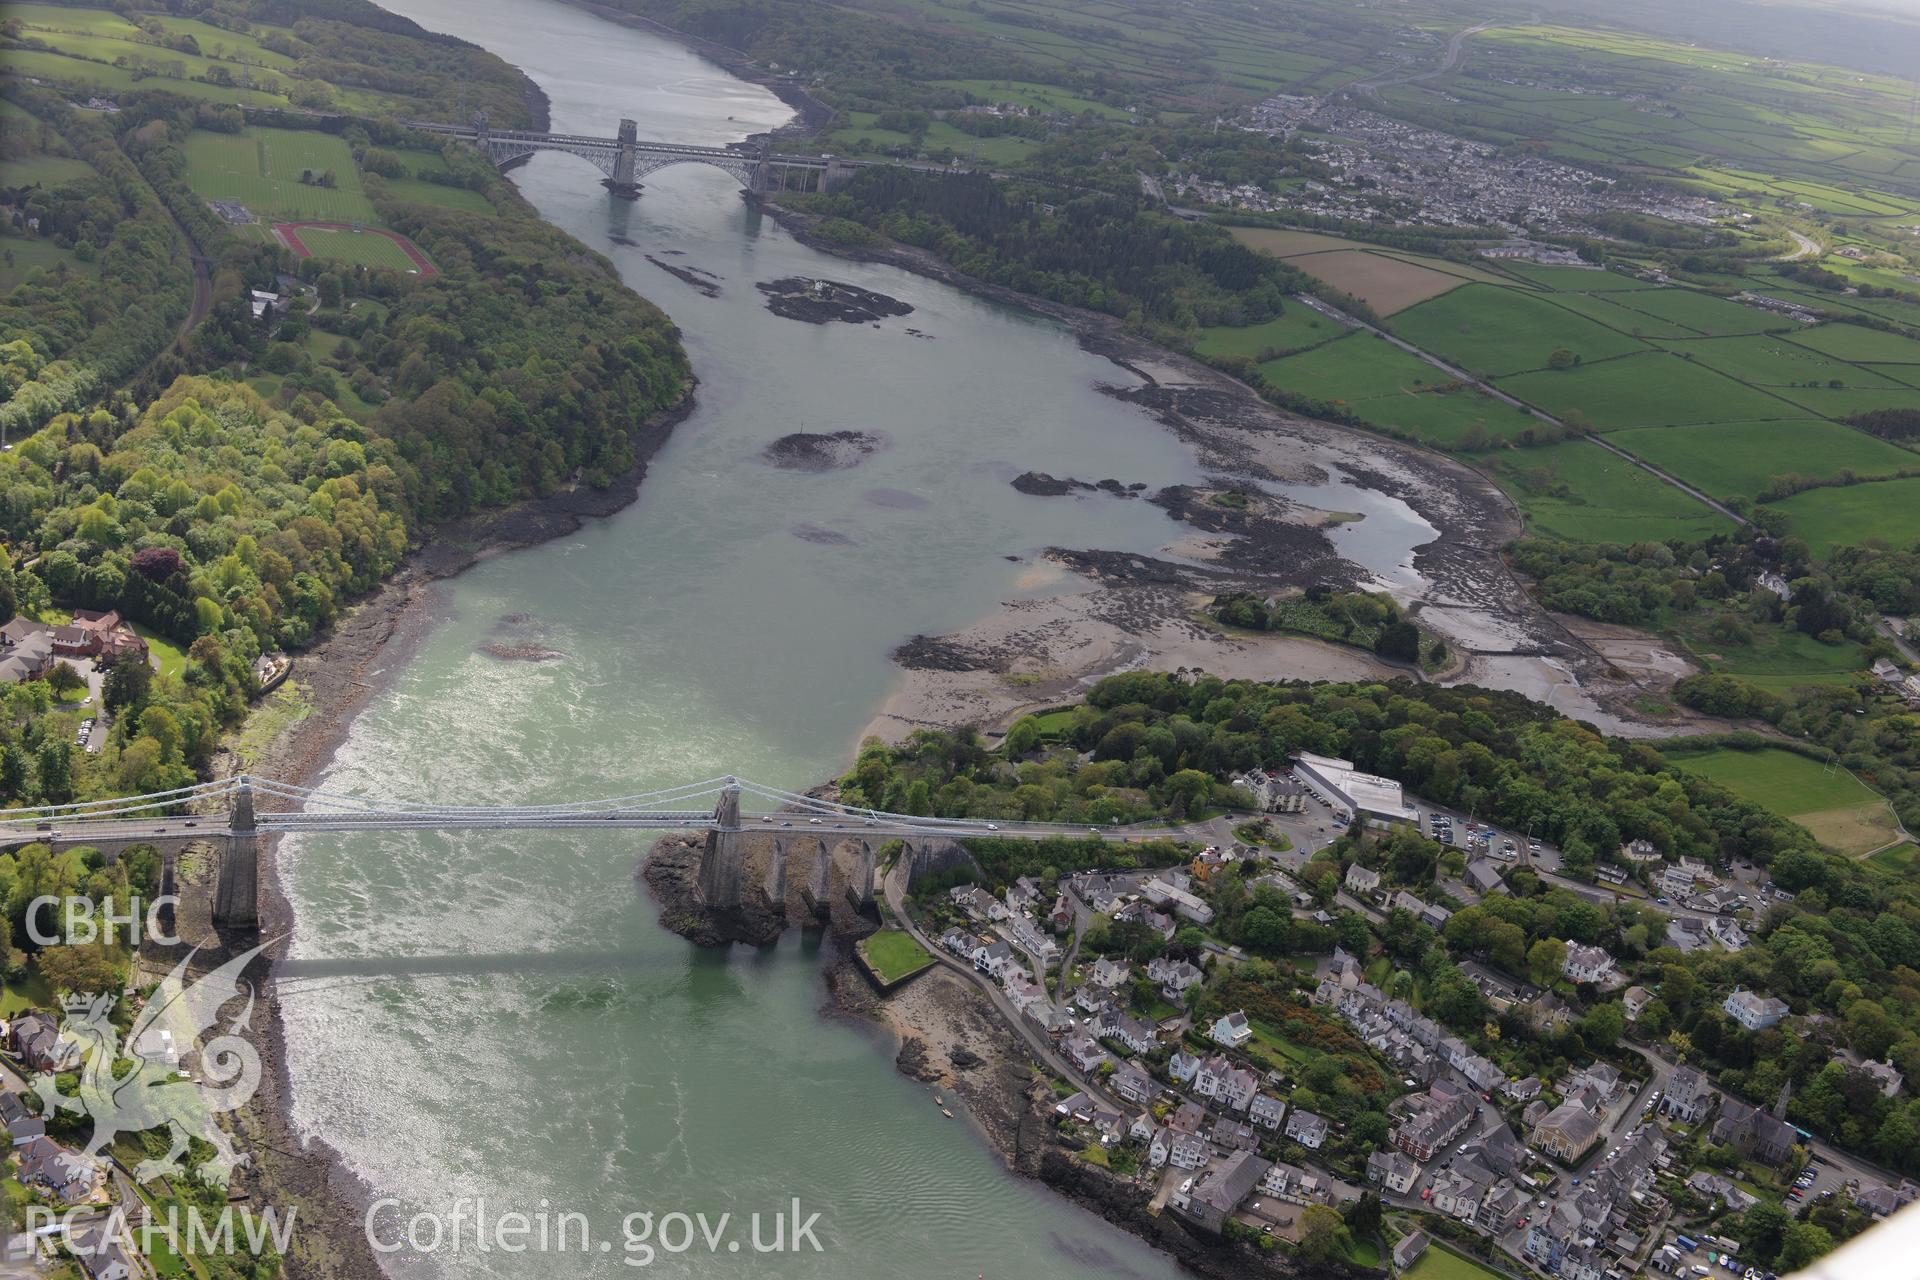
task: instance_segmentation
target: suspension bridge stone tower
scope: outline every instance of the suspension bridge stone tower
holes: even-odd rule
[[[637,199],[641,188],[635,178],[637,162],[637,124],[635,120],[622,118],[619,123],[617,139],[619,145],[613,174],[603,182],[614,195],[627,199]]]
[[[219,867],[213,913],[215,926],[238,930],[258,930],[259,843],[250,778],[242,774],[232,800],[228,826],[227,847]]]
[[[703,898],[709,909],[734,909],[740,905],[745,859],[745,846],[740,824],[740,786],[730,775],[715,805],[714,825],[709,831],[700,873],[700,886]]]

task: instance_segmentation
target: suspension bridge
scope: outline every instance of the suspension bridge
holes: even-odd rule
[[[629,830],[709,833],[701,884],[709,905],[722,909],[737,907],[746,891],[744,836],[758,832],[772,837],[777,852],[762,888],[774,901],[784,900],[788,844],[804,839],[814,842],[805,874],[810,897],[824,900],[831,846],[849,844],[855,848],[848,892],[858,903],[872,900],[877,842],[999,836],[1030,839],[1086,833],[1091,829],[1054,824],[939,818],[855,807],[726,775],[662,790],[575,802],[497,806],[417,804],[332,792],[245,774],[171,790],[113,799],[0,811],[0,849],[38,842],[55,847],[89,846],[112,852],[140,844],[177,845],[199,840],[224,842],[212,912],[216,924],[237,930],[258,927],[259,848],[262,837],[308,833],[387,831]],[[767,811],[742,815],[742,799]]]

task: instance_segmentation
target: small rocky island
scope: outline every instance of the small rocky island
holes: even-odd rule
[[[803,277],[788,277],[759,283],[755,286],[767,296],[768,309],[783,317],[818,324],[833,322],[866,323],[888,316],[904,316],[915,310],[911,305],[883,294],[841,282]]]
[[[884,438],[871,433],[853,430],[839,430],[825,433],[792,433],[775,440],[762,451],[762,458],[770,464],[784,469],[806,472],[822,472],[847,469],[855,466],[883,446]]]
[[[1124,498],[1136,497],[1149,486],[1140,482],[1124,484],[1116,479],[1108,478],[1093,483],[1075,478],[1059,478],[1044,472],[1028,471],[1011,480],[1011,486],[1021,493],[1036,496],[1065,496],[1074,492],[1104,492]]]

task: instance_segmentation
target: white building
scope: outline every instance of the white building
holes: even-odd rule
[[[1351,761],[1304,752],[1296,758],[1296,772],[1309,791],[1321,800],[1357,820],[1377,825],[1418,823],[1418,812],[1406,804],[1399,782],[1358,771]]]

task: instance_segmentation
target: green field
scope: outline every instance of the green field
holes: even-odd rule
[[[285,221],[313,219],[375,224],[379,217],[364,193],[350,150],[342,138],[318,132],[249,127],[237,135],[197,130],[187,138],[188,182],[202,198],[242,203],[258,216]],[[333,173],[335,186],[328,188],[300,183],[301,172]]]
[[[1731,531],[1730,522],[1648,472],[1584,439],[1573,439],[1551,446],[1502,452],[1488,458],[1497,479],[1523,509],[1532,532],[1553,534],[1576,542],[1633,542],[1643,540],[1697,539]]]
[[[884,929],[861,941],[858,945],[869,966],[883,983],[892,984],[932,964],[934,959],[907,931],[896,929]]]
[[[1502,389],[1559,417],[1582,413],[1595,429],[1604,432],[1634,427],[1682,425],[1705,422],[1759,420],[1805,416],[1792,405],[1665,352],[1651,352],[1562,371],[1538,371],[1500,380]]]
[[[1843,769],[1833,768],[1794,752],[1777,749],[1748,751],[1726,748],[1699,755],[1676,755],[1673,761],[1683,769],[1713,779],[1753,803],[1808,827],[1815,835],[1840,852],[1861,855],[1889,844],[1898,835],[1885,801]]]
[[[1565,346],[1588,363],[1644,350],[1643,343],[1571,312],[1538,295],[1498,286],[1471,284],[1415,306],[1393,317],[1392,330],[1415,345],[1474,373],[1491,376],[1545,368],[1552,350]]]
[[[1125,118],[1127,113],[1121,108],[1101,103],[1057,86],[1026,81],[988,80],[946,80],[930,82],[941,87],[954,88],[990,105],[1008,103],[1053,112],[1062,112],[1076,115],[1086,112],[1113,119]]]
[[[1789,387],[1811,383],[1822,386],[1836,379],[1849,386],[1879,387],[1896,385],[1895,379],[1810,349],[1779,335],[1764,335],[1660,342],[1662,348],[1757,387]]]
[[[494,211],[490,202],[480,192],[414,178],[383,179],[387,194],[396,199],[490,216]]]
[[[1860,475],[1890,475],[1905,469],[1920,469],[1920,456],[1857,430],[1818,419],[1706,424],[1683,427],[1633,429],[1610,434],[1608,440],[1717,498],[1756,498],[1774,476],[1807,475],[1827,479],[1849,469]]]
[[[1920,479],[1909,478],[1806,491],[1772,505],[1790,517],[1789,533],[1805,539],[1816,555],[1824,556],[1833,546],[1876,539],[1896,547],[1911,547],[1920,541]]]
[[[1260,365],[1261,374],[1276,387],[1340,406],[1378,426],[1397,428],[1442,445],[1456,443],[1476,424],[1494,438],[1510,435],[1534,420],[1466,385],[1458,385],[1432,365],[1369,333],[1354,333],[1314,349]]]
[[[1797,333],[1793,337],[1794,343],[1844,360],[1871,363],[1920,363],[1920,343],[1896,333],[1849,324],[1829,322]]]
[[[1282,315],[1259,325],[1201,328],[1194,338],[1194,349],[1204,356],[1260,358],[1269,351],[1284,353],[1297,351],[1329,341],[1346,333],[1346,326],[1299,304],[1290,304]]]
[[[36,153],[6,160],[6,185],[22,187],[36,185],[52,187],[61,183],[90,176],[94,171],[87,162],[77,158]]]
[[[1637,292],[1619,300],[1623,307],[1683,326],[1703,336],[1711,337],[1750,334],[1794,328],[1795,322],[1774,314],[1691,289],[1662,288]]]

